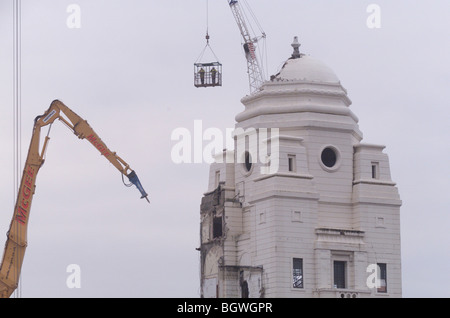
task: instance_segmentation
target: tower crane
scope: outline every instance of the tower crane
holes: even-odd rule
[[[246,16],[238,1],[236,0],[227,0],[237,24],[244,41],[243,46],[247,62],[247,68],[249,79],[250,92],[251,94],[258,91],[265,80],[263,69],[258,59],[256,52],[256,45],[259,40],[266,37],[264,31],[260,37],[252,37],[249,27],[250,25]]]

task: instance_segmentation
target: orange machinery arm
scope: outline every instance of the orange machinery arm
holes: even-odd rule
[[[17,287],[19,279],[25,251],[27,244],[27,229],[32,199],[35,191],[36,176],[44,161],[43,157],[50,137],[46,136],[41,152],[39,152],[40,134],[41,128],[51,124],[57,119],[62,121],[81,139],[86,139],[107,159],[124,175],[128,177],[131,183],[135,185],[141,193],[141,198],[145,198],[149,203],[148,195],[143,188],[136,174],[125,161],[120,158],[115,152],[110,151],[104,143],[85,120],[84,120],[60,101],[56,100],[51,103],[48,110],[41,116],[36,117],[29,149],[23,172],[13,216],[7,236],[2,262],[0,266],[0,298],[8,298],[12,294]],[[61,117],[62,112],[68,119]]]

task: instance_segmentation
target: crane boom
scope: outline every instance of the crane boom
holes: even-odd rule
[[[264,81],[264,75],[256,54],[256,44],[258,39],[250,35],[248,24],[238,1],[236,0],[227,0],[237,24],[244,41],[243,45],[246,58],[247,62],[247,69],[249,78],[250,94],[258,91]],[[265,34],[262,35],[265,37]]]
[[[2,262],[0,266],[0,298],[9,298],[17,287],[19,279],[24,256],[27,245],[27,229],[32,199],[35,192],[36,177],[39,170],[44,162],[44,154],[50,138],[46,136],[41,152],[39,150],[40,136],[41,128],[51,124],[57,119],[63,121],[76,136],[81,139],[86,139],[107,159],[124,175],[128,177],[131,183],[135,185],[141,193],[141,198],[145,198],[148,202],[148,195],[143,188],[136,174],[125,161],[118,156],[115,152],[110,151],[104,143],[85,120],[84,120],[60,101],[56,100],[51,103],[48,110],[41,116],[36,117],[34,124],[31,140],[15,206],[13,215],[7,237]],[[69,119],[67,120],[61,116],[62,112]]]

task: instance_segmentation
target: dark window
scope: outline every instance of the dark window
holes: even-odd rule
[[[299,258],[294,258],[293,261],[293,288],[303,288],[303,260]]]
[[[382,293],[387,293],[387,265],[384,263],[378,263],[377,265],[378,267],[379,285],[377,288],[377,292]]]
[[[289,156],[288,157],[288,171],[293,172],[295,172],[295,156],[291,155]]]
[[[334,261],[334,287],[343,289],[346,288],[346,262],[344,261]]]
[[[244,281],[241,286],[241,298],[249,298],[249,290],[247,281]]]
[[[374,179],[378,179],[379,177],[378,167],[378,163],[373,163],[371,164],[372,170],[372,178]]]
[[[321,160],[324,165],[329,168],[333,167],[336,164],[337,160],[337,156],[335,150],[332,149],[332,148],[326,147],[322,152],[321,156]]]
[[[222,217],[214,217],[213,222],[213,238],[220,238],[222,235]]]
[[[251,170],[252,164],[252,158],[249,152],[245,152],[245,163],[244,163],[246,171],[249,172]]]

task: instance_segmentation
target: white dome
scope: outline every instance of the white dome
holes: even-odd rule
[[[315,82],[336,83],[340,82],[333,70],[326,65],[320,61],[316,59],[306,55],[301,55],[301,57],[287,60],[285,64],[279,73],[275,77],[275,79],[284,80],[298,80]]]

